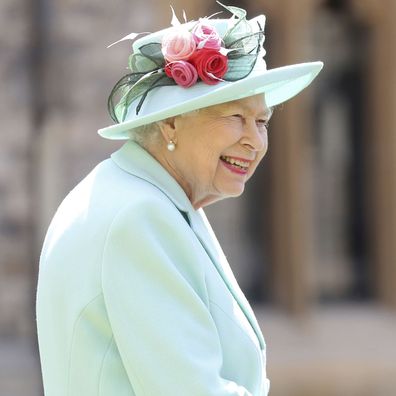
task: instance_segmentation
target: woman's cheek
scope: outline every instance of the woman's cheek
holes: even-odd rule
[[[254,174],[261,161],[264,156],[265,155],[261,155],[258,159],[257,157],[256,159],[250,166],[249,172],[248,175],[248,180]]]

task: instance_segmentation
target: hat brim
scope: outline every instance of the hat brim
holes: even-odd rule
[[[263,93],[268,107],[274,106],[286,101],[299,93],[311,83],[323,67],[323,63],[318,61],[291,65],[258,72],[253,72],[245,78],[232,82],[221,82],[214,86],[200,83],[188,88],[177,86],[167,86],[156,88],[156,93],[152,97],[148,96],[138,116],[132,114],[133,118],[121,123],[97,130],[99,135],[107,139],[120,140],[129,139],[128,131],[137,127],[202,108],[235,100]]]

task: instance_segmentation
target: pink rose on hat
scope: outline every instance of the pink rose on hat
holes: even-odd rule
[[[226,74],[228,67],[228,61],[227,57],[218,51],[211,49],[204,49],[206,48],[196,51],[192,57],[190,58],[190,62],[194,65],[197,70],[199,76],[202,81],[207,84],[212,85],[216,84],[221,81],[222,77]]]
[[[215,28],[203,20],[201,19],[192,30],[192,34],[197,45],[198,50],[199,49],[205,48],[209,49],[220,50],[221,46],[222,40]]]
[[[165,59],[169,62],[179,61],[182,60],[186,60],[193,54],[196,49],[196,43],[193,36],[191,32],[186,29],[180,28],[173,28],[163,37],[162,42],[162,52]]]
[[[179,85],[186,88],[190,87],[196,83],[199,79],[205,83],[212,85],[218,83],[226,73],[228,68],[228,60],[221,46],[222,40],[215,28],[208,23],[205,19],[202,19],[196,23],[191,32],[189,30],[178,27],[171,28],[168,33],[164,35],[162,39],[161,50],[165,59],[165,65],[164,70],[167,76],[172,79]]]
[[[176,83],[182,87],[187,88],[193,85],[197,82],[198,77],[198,73],[195,67],[191,63],[181,60],[183,61],[177,61],[169,63],[165,66],[165,71],[168,76],[169,77],[173,78]]]

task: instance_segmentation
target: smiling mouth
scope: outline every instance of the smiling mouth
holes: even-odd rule
[[[227,156],[221,156],[220,159],[224,162],[242,171],[247,172],[248,168],[249,168],[250,162],[249,161],[245,161],[241,159],[231,157]]]

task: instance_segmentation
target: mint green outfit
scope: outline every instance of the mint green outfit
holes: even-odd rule
[[[50,225],[41,254],[37,299],[37,325],[45,396],[267,396],[269,387],[266,375],[265,343],[252,309],[240,289],[202,210],[195,210],[182,189],[163,167],[135,142],[128,141],[122,148],[100,164],[78,185],[73,189],[61,204]]]

